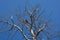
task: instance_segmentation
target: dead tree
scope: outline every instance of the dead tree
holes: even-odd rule
[[[38,37],[41,32],[43,32],[47,36],[47,39],[46,40],[50,40],[52,38],[56,37],[56,36],[60,36],[60,33],[59,34],[55,34],[55,35],[49,34],[49,32],[45,30],[49,30],[47,28],[49,28],[48,23],[46,21],[41,19],[41,15],[43,15],[44,11],[40,12],[40,7],[37,6],[37,7],[34,8],[32,10],[29,10],[26,8],[24,9],[24,16],[21,16],[21,14],[18,14],[16,18],[17,18],[17,24],[15,24],[14,20],[13,20],[14,16],[11,16],[10,20],[12,21],[12,23],[7,20],[5,20],[0,18],[0,22],[2,22],[11,26],[11,28],[9,30],[6,30],[6,31],[4,30],[3,32],[5,31],[5,32],[11,31],[12,29],[16,28],[17,31],[19,31],[25,39],[25,40],[38,40],[39,39],[39,40],[42,40],[41,36],[40,36],[40,39]],[[26,34],[28,34],[27,36]],[[28,35],[30,35],[30,37]],[[27,31],[25,32],[25,31]],[[26,33],[26,32],[28,32]]]

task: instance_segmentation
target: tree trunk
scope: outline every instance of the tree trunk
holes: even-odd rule
[[[33,40],[36,40],[36,37],[33,37]]]

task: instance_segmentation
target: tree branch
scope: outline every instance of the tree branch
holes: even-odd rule
[[[8,24],[8,25],[12,25],[10,26],[14,25],[14,27],[18,29],[22,34],[25,39],[28,40],[29,40],[25,34],[24,33],[22,29],[18,26],[9,22],[5,20],[1,19],[0,21]]]

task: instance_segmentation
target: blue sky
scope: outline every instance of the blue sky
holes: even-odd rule
[[[45,16],[47,14],[48,17],[50,13],[52,16],[49,17],[52,18],[52,23],[55,23],[52,25],[54,25],[56,29],[59,29],[54,31],[59,31],[60,29],[60,0],[0,0],[0,18],[8,18],[12,15],[16,15],[17,14],[17,10],[15,9],[20,8],[22,12],[22,10],[24,10],[25,5],[30,6],[29,7],[33,6],[33,7],[38,4],[40,4],[43,10],[45,7]],[[3,35],[5,34],[3,32],[1,36],[0,34],[0,40],[3,40],[4,37],[4,40],[6,40],[5,36],[7,35]],[[32,4],[33,5],[31,5],[31,4]],[[47,17],[46,16],[46,18],[47,18]],[[59,39],[58,38],[58,40],[59,40]],[[30,5],[29,5],[29,4],[30,4]]]

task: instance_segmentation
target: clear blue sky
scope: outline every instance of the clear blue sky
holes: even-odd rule
[[[32,6],[34,6],[38,4],[40,4],[43,10],[45,7],[45,13],[46,11],[45,15],[46,13],[48,17],[50,13],[51,14],[53,15],[51,17],[53,20],[52,24],[53,22],[55,27],[56,25],[56,29],[59,29],[54,31],[59,31],[60,29],[60,0],[0,0],[0,18],[8,18],[12,15],[16,15],[17,14],[17,10],[15,9],[20,8],[22,12],[23,9],[24,11],[24,6],[26,5],[31,6],[28,4],[32,4]],[[7,33],[6,35],[3,33],[1,34],[0,32],[0,40],[6,40],[7,36],[6,38]],[[21,34],[20,33],[20,35],[21,35]],[[58,38],[58,40],[59,40],[59,39]]]

